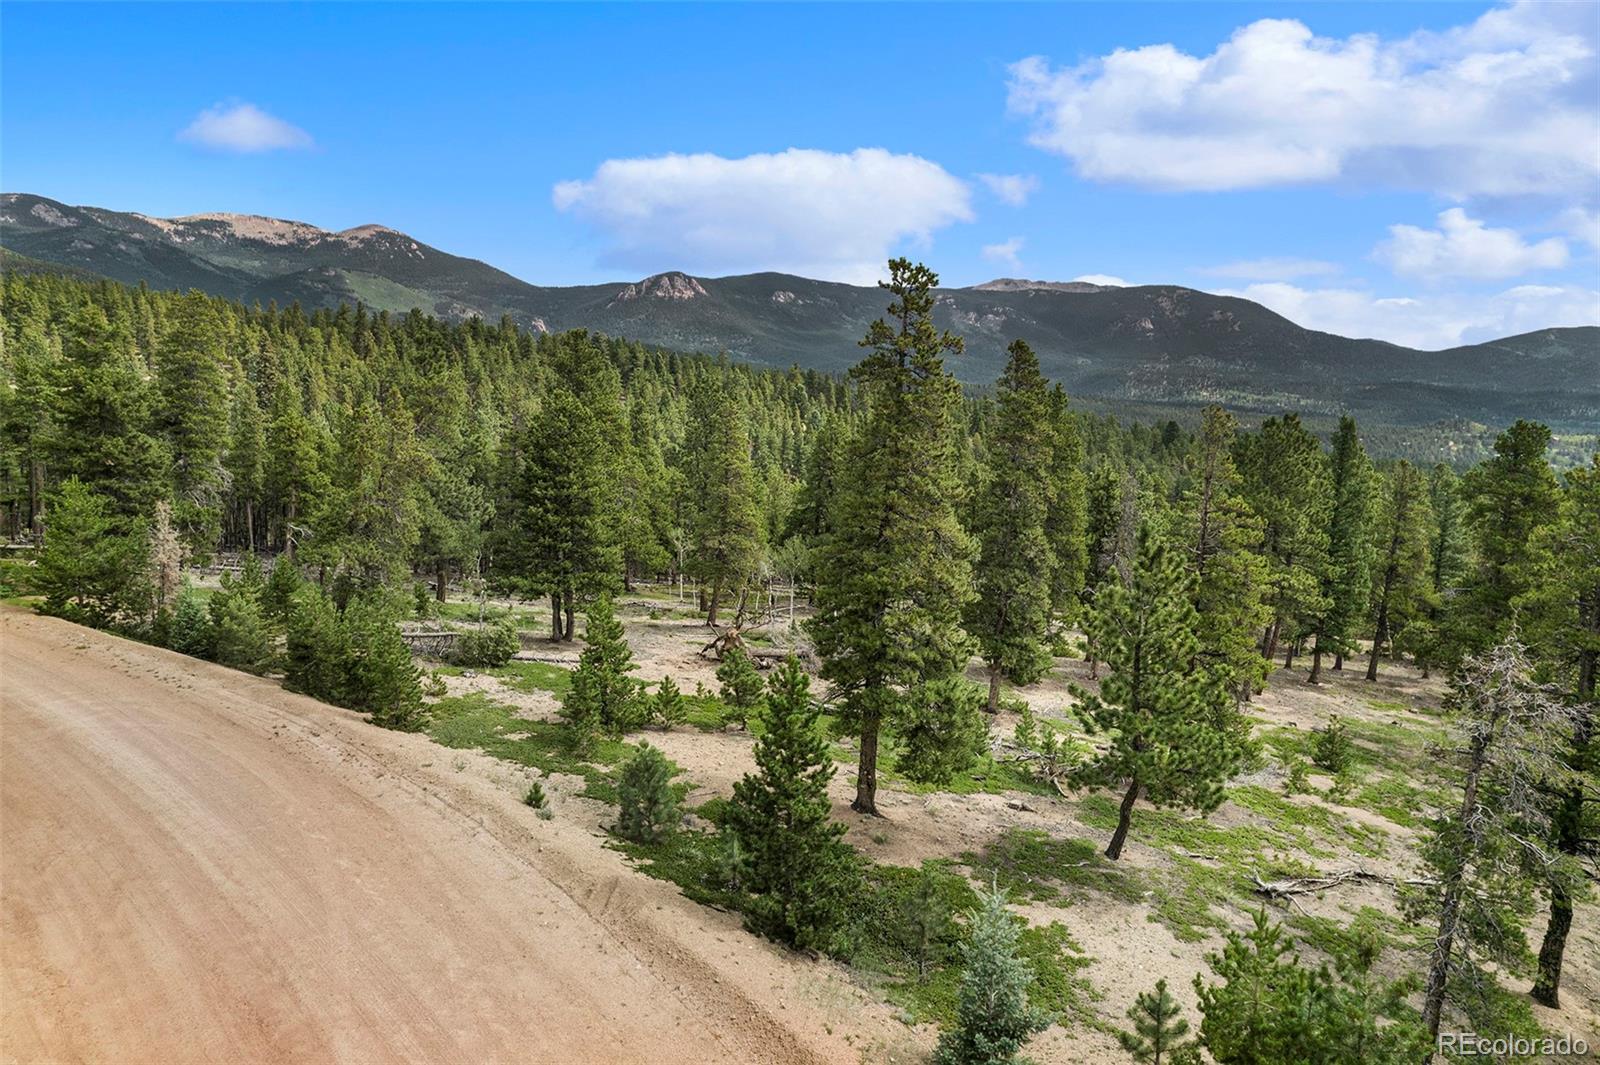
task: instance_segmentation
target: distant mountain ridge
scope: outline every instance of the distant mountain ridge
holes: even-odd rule
[[[38,195],[0,194],[0,244],[8,253],[71,270],[159,288],[194,288],[244,302],[329,306],[354,301],[399,314],[415,308],[445,318],[508,316],[527,328],[549,331],[583,327],[679,350],[722,351],[752,362],[840,371],[860,359],[857,341],[887,303],[881,290],[772,273],[701,279],[674,270],[632,282],[563,287],[534,286],[479,261],[449,254],[382,225],[365,225],[333,233],[302,222],[229,214],[202,214],[170,219],[63,204]],[[1330,414],[1344,411],[1393,424],[1422,424],[1453,417],[1493,424],[1530,416],[1573,431],[1600,431],[1600,327],[1555,328],[1434,353],[1308,330],[1251,301],[1167,285],[1126,287],[1003,278],[977,286],[939,290],[935,321],[965,337],[967,354],[950,360],[953,372],[969,383],[988,384],[998,375],[1007,343],[1020,336],[1034,347],[1047,374],[1078,395],[1146,405],[1224,403],[1239,409]]]

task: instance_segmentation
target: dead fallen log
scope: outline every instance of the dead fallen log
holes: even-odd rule
[[[1389,886],[1421,886],[1430,885],[1436,882],[1426,878],[1401,879],[1356,867],[1350,869],[1312,876],[1286,878],[1281,880],[1265,881],[1255,874],[1251,875],[1254,893],[1268,898],[1291,899],[1295,896],[1317,893],[1346,884],[1359,883],[1377,883]]]

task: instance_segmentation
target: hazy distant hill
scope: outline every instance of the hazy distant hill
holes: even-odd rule
[[[532,329],[561,330],[581,326],[678,349],[728,352],[748,361],[842,370],[860,358],[856,342],[887,302],[879,290],[770,273],[710,279],[669,272],[638,281],[574,287],[533,286],[483,263],[449,254],[377,224],[333,233],[304,223],[218,213],[167,220],[62,203],[27,194],[0,195],[0,245],[12,254],[122,281],[162,288],[193,288],[244,301],[321,306],[356,300],[393,313],[417,308],[447,318],[509,316]],[[1175,286],[1105,287],[1088,284],[1000,279],[970,288],[940,291],[938,323],[965,336],[968,354],[951,362],[959,377],[978,384],[994,380],[1011,338],[1024,337],[1037,349],[1047,373],[1079,395],[1144,405],[1189,404],[1216,399],[1242,408],[1330,414],[1348,409],[1365,418],[1406,425],[1458,417],[1492,424],[1527,415],[1578,432],[1600,428],[1600,328],[1552,329],[1436,353],[1307,330],[1253,302]]]

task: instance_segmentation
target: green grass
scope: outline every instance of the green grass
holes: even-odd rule
[[[1136,872],[1102,857],[1098,843],[1084,839],[1058,839],[1041,830],[1013,828],[981,854],[969,852],[960,857],[982,883],[992,879],[1011,895],[1035,901],[1055,901],[1064,907],[1092,892],[1108,894],[1124,902],[1139,901],[1146,889]]]
[[[565,695],[570,687],[572,671],[564,667],[536,661],[513,661],[504,666],[489,670],[488,673],[516,691],[527,694],[539,691],[544,691],[559,698]]]
[[[581,757],[571,748],[565,728],[558,723],[529,721],[515,716],[509,707],[493,701],[481,692],[445,698],[434,704],[426,732],[436,742],[453,749],[477,750],[501,759],[549,773],[581,775],[587,783],[582,795],[615,803],[616,795],[612,773],[605,768],[621,762],[634,749],[627,743],[601,739],[587,757]]]

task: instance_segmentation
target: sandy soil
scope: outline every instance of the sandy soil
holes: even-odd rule
[[[672,886],[638,876],[577,821],[540,821],[516,801],[516,781],[488,757],[455,758],[423,737],[382,732],[348,713],[283,691],[274,683],[16,610],[0,610],[0,906],[0,1058],[21,1061],[451,1060],[456,1061],[847,1061],[901,1057],[909,1033],[831,966],[787,955],[742,932],[731,918],[684,901]]]

